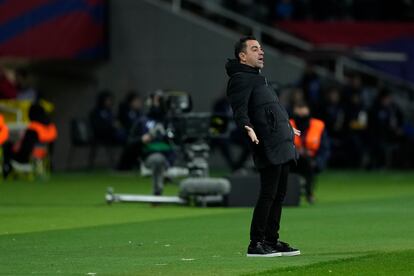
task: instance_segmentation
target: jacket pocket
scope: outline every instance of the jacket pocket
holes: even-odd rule
[[[268,126],[272,132],[276,132],[277,128],[277,119],[275,113],[270,108],[266,108],[265,111],[266,121]]]

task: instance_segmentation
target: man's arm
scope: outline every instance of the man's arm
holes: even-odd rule
[[[252,92],[253,88],[251,83],[246,79],[239,76],[233,76],[230,80],[227,90],[227,94],[231,106],[233,111],[233,116],[236,123],[240,129],[244,129],[245,126],[253,127],[250,121],[248,114],[248,107],[250,96]]]
[[[239,76],[234,76],[230,79],[227,90],[227,94],[231,106],[233,111],[233,116],[236,123],[239,128],[245,130],[250,138],[252,142],[258,144],[259,142],[251,124],[250,119],[248,115],[248,108],[250,96],[253,88],[251,83],[246,79]]]

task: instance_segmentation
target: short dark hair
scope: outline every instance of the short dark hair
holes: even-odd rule
[[[246,49],[246,41],[251,40],[258,40],[253,36],[242,36],[239,41],[237,41],[234,47],[234,54],[235,58],[239,61],[240,60],[239,55],[239,53],[245,51]]]

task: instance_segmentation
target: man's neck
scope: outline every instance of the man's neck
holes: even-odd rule
[[[243,61],[239,61],[241,65],[242,64],[246,65],[255,69],[258,69],[253,66],[249,64],[248,63]]]
[[[261,68],[258,68],[243,61],[239,61],[239,63],[250,67],[254,69],[259,71],[260,72],[261,72]]]

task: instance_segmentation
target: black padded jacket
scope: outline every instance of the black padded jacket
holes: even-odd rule
[[[289,122],[289,118],[285,108],[281,105],[277,96],[273,89],[269,86],[265,77],[261,74],[259,70],[244,64],[240,64],[237,60],[229,60],[226,65],[226,70],[229,77],[227,88],[227,96],[231,105],[236,124],[247,134],[244,127],[249,126],[253,128],[259,140],[259,145],[251,143],[251,147],[255,165],[259,169],[272,165],[283,164],[297,159],[297,153],[294,144],[294,132]]]

